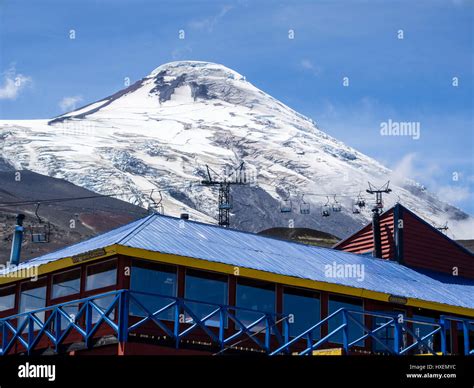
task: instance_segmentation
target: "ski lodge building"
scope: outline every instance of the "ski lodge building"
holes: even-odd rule
[[[0,354],[112,354],[119,355],[152,354],[204,354],[264,353],[269,355],[356,354],[474,354],[474,259],[472,254],[402,206],[397,205],[380,216],[381,239],[374,242],[370,224],[332,249],[300,244],[182,219],[155,214],[58,251],[22,263],[14,270],[5,269],[0,275]],[[36,282],[20,275],[27,269],[38,269]],[[382,258],[372,258],[373,244],[381,244]]]

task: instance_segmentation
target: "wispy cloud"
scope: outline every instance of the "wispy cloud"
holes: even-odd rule
[[[421,167],[415,163],[418,157],[417,153],[408,153],[402,157],[400,161],[397,162],[393,168],[392,173],[390,179],[394,184],[401,186],[405,184],[407,179],[418,181],[418,180],[422,180],[426,185],[429,181],[430,185],[432,182],[431,178],[439,172],[439,167],[434,164],[426,164]]]
[[[8,70],[3,73],[3,83],[0,87],[0,99],[7,99],[12,100],[16,99],[22,90],[32,82],[31,77],[23,75],[24,74],[17,73],[15,67],[11,66]]]
[[[186,46],[184,47],[172,49],[171,55],[174,60],[182,59],[186,59],[190,58],[191,55],[193,50],[192,49],[190,46]]]
[[[59,103],[59,108],[60,106],[61,110],[65,112],[70,111],[76,109],[77,105],[83,101],[83,100],[82,96],[77,95],[75,96],[68,96],[61,99]]]
[[[217,24],[228,12],[235,7],[228,5],[224,5],[221,9],[219,13],[217,14],[206,18],[194,20],[189,23],[189,27],[200,30],[207,30],[208,32],[212,32],[214,28]]]
[[[392,182],[398,185],[403,185],[406,179],[411,179],[427,185],[429,190],[437,195],[443,201],[458,206],[467,200],[474,197],[474,194],[468,185],[469,181],[462,179],[455,180],[453,179],[446,179],[444,174],[438,163],[429,162],[425,160],[421,162],[419,156],[415,153],[409,153],[402,158],[398,164],[394,167],[393,172],[390,178]]]
[[[302,59],[300,62],[300,66],[303,70],[311,72],[313,75],[317,76],[321,74],[322,70],[322,68],[321,67],[314,64],[311,60],[307,59]]]
[[[438,189],[437,194],[442,199],[447,202],[456,204],[461,202],[467,200],[472,197],[473,193],[471,193],[468,187],[462,186],[456,186],[450,185],[452,186],[443,186]]]

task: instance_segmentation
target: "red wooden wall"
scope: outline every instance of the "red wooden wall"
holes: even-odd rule
[[[458,267],[458,276],[470,278],[474,278],[474,255],[431,225],[406,208],[398,204],[381,215],[382,258],[397,261],[405,265],[431,270],[453,275],[453,268]],[[359,254],[372,252],[374,247],[372,225],[368,224],[358,232],[337,244],[333,248]],[[396,236],[398,232],[398,243]],[[399,220],[404,220],[400,224]]]
[[[453,267],[458,267],[458,276],[472,278],[474,278],[474,256],[464,248],[460,246],[455,242],[430,225],[421,220],[415,215],[408,211],[403,211],[404,232],[403,247],[403,258],[406,265],[428,269],[442,272],[453,275]]]
[[[352,253],[361,254],[373,251],[374,247],[373,239],[372,224],[370,224],[343,241],[338,243],[334,248]],[[380,219],[381,231],[382,253],[382,259],[394,259],[394,215],[392,209],[382,214]]]

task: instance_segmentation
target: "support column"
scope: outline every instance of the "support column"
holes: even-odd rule
[[[322,290],[320,295],[321,311],[321,320],[325,318],[329,315],[328,310],[329,312],[329,296],[327,292],[323,291]],[[326,322],[321,325],[321,338],[325,337],[328,333],[328,326],[327,322]]]

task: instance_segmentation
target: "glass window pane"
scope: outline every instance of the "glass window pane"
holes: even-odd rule
[[[64,297],[70,295],[76,294],[80,292],[80,278],[81,272],[79,268],[74,270],[65,272],[53,275],[52,284],[52,293],[51,297],[54,298]]]
[[[130,314],[137,316],[145,316],[155,312],[174,302],[176,300],[165,296],[175,297],[177,293],[177,279],[175,267],[159,265],[151,265],[137,262],[132,265],[130,289],[132,290],[132,295],[143,307],[133,300],[131,300],[130,309]],[[155,316],[160,319],[174,320],[175,307],[173,306]],[[153,295],[139,294],[141,293],[155,294]]]
[[[358,311],[363,311],[362,302],[357,300],[352,301],[344,299],[344,300],[334,297],[329,297],[329,315],[337,310],[341,308]],[[348,318],[349,327],[348,338],[349,343],[361,337],[365,334],[363,329],[358,326],[351,318]],[[338,328],[342,323],[342,312],[329,320],[328,328],[330,332]],[[338,343],[343,344],[343,335],[342,330],[330,337],[329,342]],[[364,321],[362,314],[353,314],[352,317],[363,325]],[[359,341],[355,346],[364,346],[364,341]]]
[[[413,323],[413,327],[412,332],[420,338],[422,338],[435,330],[438,327],[435,325],[436,319],[428,316],[414,314],[412,318],[413,320],[427,321],[426,324],[420,322],[418,323]],[[417,349],[416,353],[426,354],[431,352],[422,344],[424,344],[434,349],[436,351],[440,351],[440,341],[439,334],[438,334],[427,337],[423,343],[418,343],[416,347]],[[418,340],[413,336],[413,343]],[[432,322],[432,324],[428,323]]]
[[[283,296],[283,313],[287,315],[292,315],[293,323],[289,323],[289,330],[290,336],[296,336],[313,326],[321,320],[320,315],[320,302],[319,295],[315,293],[289,289],[285,289]],[[320,327],[313,331],[314,339],[320,339]]]
[[[6,310],[13,309],[15,306],[15,286],[8,286],[10,287],[5,287],[0,289],[0,311],[4,311]]]
[[[275,313],[275,298],[274,285],[262,285],[260,286],[255,283],[241,281],[237,283],[236,292],[236,306],[259,311],[254,313],[250,311],[243,311],[237,310],[237,318],[247,327],[265,315],[260,312]],[[265,328],[265,320],[252,327],[251,331],[259,331]]]
[[[101,297],[92,300],[92,301],[102,312],[103,314],[109,308],[113,301],[116,296],[117,295],[109,295]],[[95,323],[101,318],[102,314],[94,308],[92,308],[92,323]],[[115,312],[116,308],[114,307],[107,315],[108,319],[114,320],[115,318]]]
[[[228,292],[227,281],[227,277],[196,271],[189,270],[186,272],[185,289],[185,298],[211,303],[213,304],[187,302],[186,304],[198,319],[202,319],[210,314],[219,308],[214,304],[227,305]],[[208,318],[204,324],[211,326],[219,326],[220,318],[219,311]],[[192,323],[194,319],[186,312],[186,321]]]
[[[77,316],[77,314],[79,309],[79,305],[77,304],[70,304],[66,305],[61,308],[63,312],[65,312],[69,317],[72,320],[76,323],[78,323]],[[61,330],[65,330],[69,324],[70,320],[62,315],[61,316]]]
[[[39,309],[44,308],[46,304],[46,278],[33,282],[28,282],[21,285],[20,301],[19,308],[19,313],[24,313],[33,311]],[[44,311],[36,314],[36,317],[43,321],[44,321],[45,313]],[[21,324],[24,318],[23,317],[19,319],[19,324]],[[39,329],[38,325],[35,323],[35,329]]]
[[[372,341],[373,345],[373,348],[375,352],[389,353],[394,347],[394,328],[393,324],[389,324],[375,333],[375,335],[386,347],[381,344],[375,340]],[[374,323],[374,330],[382,326],[390,321],[390,318],[380,317],[374,317],[373,321]],[[387,346],[390,350],[386,349]]]
[[[117,274],[117,266],[116,260],[109,261],[87,267],[87,271],[86,290],[91,290],[105,287],[110,286],[116,284]]]

